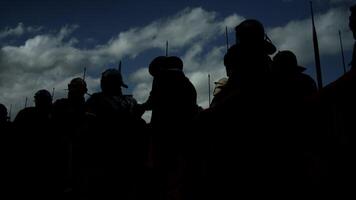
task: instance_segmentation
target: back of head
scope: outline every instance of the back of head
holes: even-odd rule
[[[171,57],[167,57],[167,64],[166,68],[167,70],[176,71],[182,71],[183,69],[183,62],[179,57],[173,56],[169,56]]]
[[[35,104],[36,108],[41,108],[39,109],[46,108],[47,108],[51,106],[52,102],[52,97],[49,91],[43,89],[38,91],[37,91],[34,96]]]
[[[3,104],[0,104],[0,122],[6,121],[7,117],[8,114],[7,109]]]
[[[180,73],[183,69],[183,62],[179,57],[173,56],[168,57],[166,56],[161,56],[157,57],[150,63],[149,68],[149,73],[154,77],[166,72],[171,71],[180,71]]]
[[[236,43],[244,45],[245,43],[250,44],[262,45],[263,43],[265,34],[263,25],[258,21],[253,19],[247,19],[239,24],[239,25],[235,27],[236,41]]]
[[[124,84],[122,76],[119,70],[115,69],[107,69],[102,73],[101,80],[101,88],[103,92],[112,95],[116,95],[121,94],[121,87],[123,87],[127,88],[128,86],[125,84]]]
[[[149,65],[149,73],[153,76],[157,76],[166,65],[167,61],[167,57],[165,56],[161,56],[154,58]]]
[[[273,58],[272,71],[276,73],[287,72],[301,72],[305,70],[305,68],[298,65],[296,56],[295,55],[293,52],[286,50],[285,51],[281,51],[276,54]]]
[[[69,98],[74,97],[84,97],[84,96],[87,92],[87,85],[85,81],[81,78],[77,77],[77,78],[72,79],[70,83],[68,85],[68,96]]]
[[[239,24],[239,25],[235,27],[236,40],[236,44],[240,44],[245,51],[251,50],[251,51],[264,53],[269,55],[273,54],[276,50],[276,48],[271,42],[267,36],[265,32],[264,27],[261,22],[258,21],[254,19],[247,19]]]

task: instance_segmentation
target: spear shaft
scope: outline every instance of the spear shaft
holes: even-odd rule
[[[83,78],[84,82],[86,78],[86,67],[84,67]]]
[[[319,90],[322,89],[323,86],[322,79],[321,67],[320,60],[319,48],[317,36],[314,19],[314,15],[312,1],[310,1],[311,11],[312,20],[313,36],[314,52],[315,58],[316,72],[317,78],[317,82]]]
[[[346,67],[344,53],[343,44],[341,35],[341,31],[339,29],[339,36],[340,44],[340,48],[342,59],[343,66],[344,74],[346,73]]]
[[[227,52],[229,48],[229,43],[228,34],[228,30],[227,25],[225,31],[226,44],[226,48]]]
[[[168,46],[169,48],[168,43],[168,39],[166,42],[166,56],[168,56]]]
[[[210,81],[211,83],[210,78],[210,74],[208,74],[208,96],[209,106],[210,108],[211,100],[211,86]]]

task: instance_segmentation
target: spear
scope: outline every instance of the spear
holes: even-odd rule
[[[211,86],[210,81],[211,83],[210,78],[210,74],[208,74],[208,96],[209,106],[210,108],[211,100]]]
[[[310,1],[311,11],[312,20],[313,36],[314,51],[315,59],[316,70],[317,80],[318,88],[321,89],[322,89],[323,84],[322,83],[322,79],[321,68],[320,59],[319,48],[317,36],[314,19],[314,15],[312,1]]]
[[[229,44],[228,33],[228,29],[226,25],[225,34],[226,42],[226,46],[227,52],[229,48]]]
[[[28,99],[26,96],[25,103],[25,107],[24,105],[25,109],[27,107],[27,103]]]
[[[342,59],[343,66],[344,74],[346,73],[346,67],[344,54],[343,45],[341,34],[341,32],[339,29],[339,36],[340,44],[340,48]]]
[[[118,66],[118,70],[120,73],[121,75],[121,70],[122,62],[121,59]]]
[[[168,56],[168,46],[169,48],[168,43],[168,39],[166,42],[166,56]]]
[[[86,75],[86,67],[84,67],[83,78],[84,82],[85,81]]]

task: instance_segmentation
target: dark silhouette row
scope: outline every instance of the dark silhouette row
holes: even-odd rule
[[[3,152],[3,180],[8,199],[30,198],[43,199],[205,199],[231,199],[264,196],[291,198],[304,197],[311,192],[319,196],[352,194],[355,187],[356,155],[356,101],[354,93],[356,89],[356,46],[353,52],[352,69],[340,78],[324,88],[317,88],[314,80],[304,73],[305,68],[299,65],[293,52],[286,50],[276,53],[277,49],[268,38],[262,24],[256,20],[249,19],[236,26],[236,44],[230,47],[224,58],[227,76],[218,81],[210,107],[204,110],[196,104],[197,94],[193,85],[183,72],[183,61],[178,57],[159,56],[151,62],[148,69],[153,78],[152,90],[146,103],[138,104],[132,96],[123,94],[121,88],[126,86],[118,69],[109,69],[103,72],[101,78],[101,92],[94,93],[86,102],[84,96],[87,92],[86,82],[81,78],[75,78],[68,85],[68,96],[53,103],[51,94],[46,90],[39,90],[34,97],[36,106],[23,109],[17,115],[13,123],[8,120],[6,107],[0,104],[0,124]],[[351,10],[350,27],[356,40],[356,5]],[[147,110],[152,110],[151,122],[147,124],[141,117]]]

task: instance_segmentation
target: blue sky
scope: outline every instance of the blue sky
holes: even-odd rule
[[[136,2],[124,0],[116,1],[112,0],[90,1],[49,0],[49,1],[36,0],[30,1],[0,0],[0,102],[7,104],[14,104],[15,111],[22,108],[25,97],[31,98],[36,90],[44,88],[50,90],[56,88],[56,98],[64,97],[66,85],[70,79],[81,74],[84,66],[88,67],[88,85],[91,93],[98,91],[99,73],[108,67],[114,67],[119,60],[123,60],[124,79],[130,85],[126,93],[131,93],[141,102],[146,99],[150,88],[151,80],[146,68],[154,57],[164,54],[165,40],[170,42],[170,54],[181,56],[185,64],[185,72],[198,90],[198,101],[203,107],[207,105],[207,74],[212,74],[213,80],[224,76],[223,57],[225,49],[224,27],[229,26],[230,43],[234,42],[233,28],[245,18],[254,18],[263,22],[269,36],[280,50],[291,49],[297,54],[300,63],[308,68],[307,73],[314,77],[314,63],[312,51],[309,0],[253,0],[215,1],[211,0],[147,1]],[[352,0],[315,0],[314,4],[321,51],[324,82],[328,83],[334,80],[342,74],[341,61],[338,43],[337,32],[340,28],[343,35],[347,64],[350,60],[353,40],[347,26],[348,8],[353,2]]]

